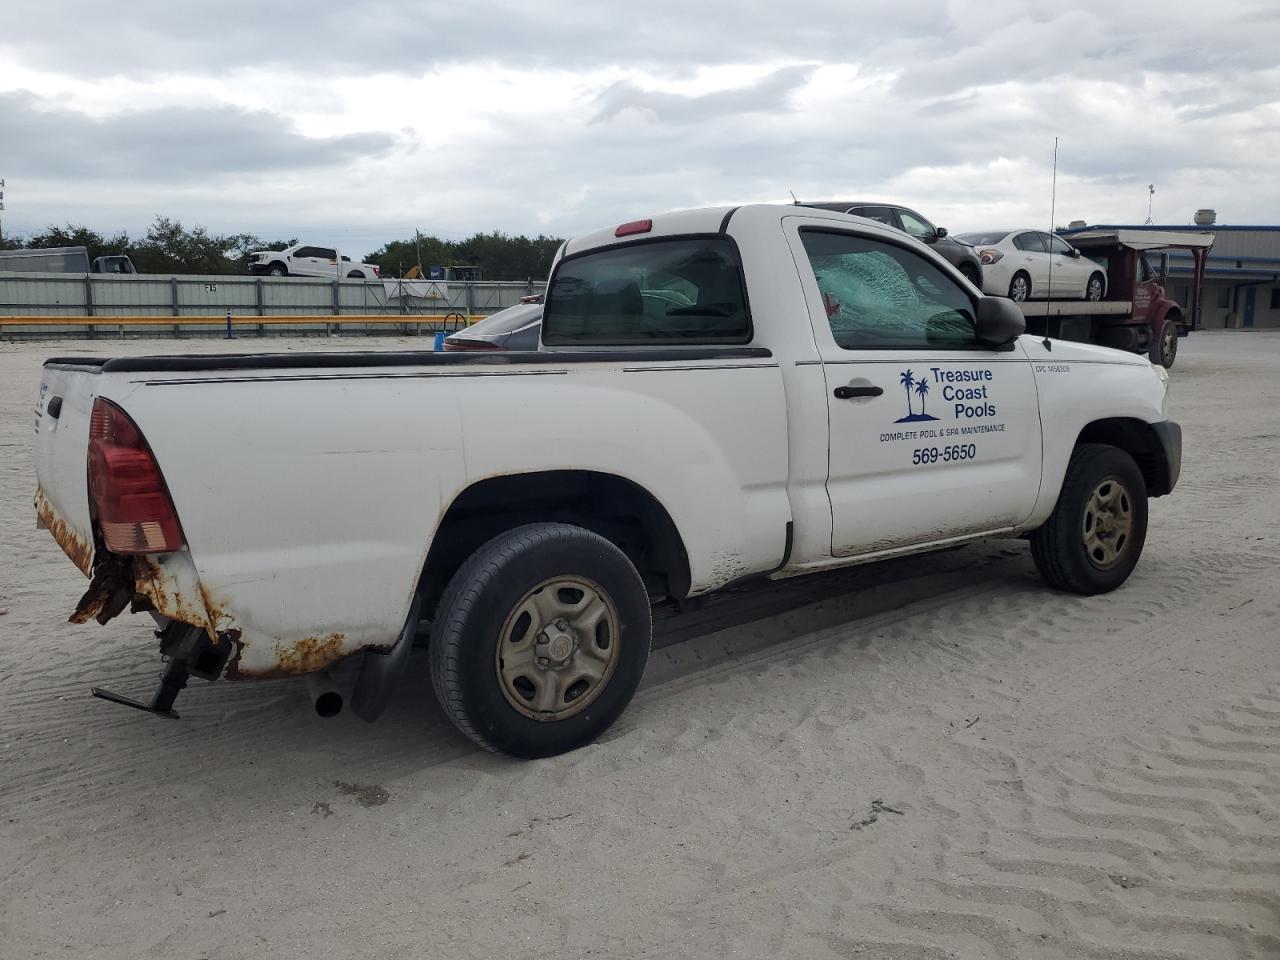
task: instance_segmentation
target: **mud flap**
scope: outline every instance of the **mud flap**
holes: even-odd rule
[[[403,631],[397,642],[389,651],[383,652],[370,649],[363,651],[360,669],[352,697],[352,709],[359,718],[370,723],[376,721],[383,713],[396,693],[405,671],[412,648],[420,611],[420,598],[415,596]]]

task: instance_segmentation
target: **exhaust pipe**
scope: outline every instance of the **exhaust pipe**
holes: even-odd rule
[[[320,671],[307,674],[306,678],[309,694],[312,700],[316,713],[321,717],[327,718],[335,716],[341,712],[344,703],[343,696],[336,687],[328,671]]]

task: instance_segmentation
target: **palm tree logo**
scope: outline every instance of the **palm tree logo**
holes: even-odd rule
[[[895,421],[899,423],[929,421],[936,421],[940,419],[925,412],[926,397],[930,389],[927,379],[923,378],[917,381],[914,372],[910,370],[901,372],[899,380],[901,386],[906,390],[908,402],[908,415]],[[912,398],[913,393],[919,396],[921,401],[921,411],[915,414]]]
[[[922,379],[916,384],[915,389],[916,394],[921,398],[921,415],[925,415],[925,399],[929,390],[929,384],[926,379]]]
[[[911,394],[916,382],[913,371],[908,370],[901,373],[900,378],[900,383],[905,389],[907,393],[908,403],[908,418],[912,416],[913,410],[911,400]]]

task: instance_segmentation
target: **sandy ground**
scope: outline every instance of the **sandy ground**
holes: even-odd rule
[[[666,619],[642,693],[604,742],[555,760],[521,764],[482,753],[450,729],[434,703],[419,655],[405,694],[378,726],[311,716],[300,683],[194,685],[179,702],[181,722],[161,721],[89,698],[90,683],[144,696],[158,669],[146,621],[126,616],[104,628],[64,622],[85,582],[45,533],[33,529],[30,413],[43,357],[55,353],[220,350],[220,342],[0,345],[0,805],[0,957],[221,958],[623,957],[974,958],[1219,958],[1280,957],[1280,335],[1220,333],[1185,340],[1174,376],[1173,413],[1186,427],[1186,463],[1176,495],[1154,502],[1147,553],[1129,584],[1110,596],[1086,599],[1049,592],[1036,577],[1024,543],[995,543],[738,595],[700,612]],[[289,341],[248,346],[341,348],[351,343]]]

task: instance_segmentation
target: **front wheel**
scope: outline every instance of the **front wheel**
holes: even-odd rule
[[[281,277],[287,274],[286,268],[281,264],[276,263],[270,266],[267,272],[269,276],[276,277]]]
[[[633,564],[613,543],[584,528],[558,523],[538,523],[515,528],[489,541],[471,556],[452,579],[439,605],[430,643],[431,679],[443,709],[463,733],[488,750],[526,759],[556,755],[590,743],[616,720],[633,697],[645,668],[651,641],[651,617],[647,591]]]
[[[1108,592],[1123,584],[1134,569],[1144,547],[1148,517],[1148,503],[1145,481],[1135,461],[1127,452],[1109,445],[1086,443],[1078,445],[1072,454],[1056,507],[1046,522],[1030,536],[1033,561],[1044,579],[1055,588],[1086,595]]]
[[[1176,358],[1178,346],[1178,327],[1176,321],[1171,318],[1165,321],[1158,336],[1153,339],[1149,351],[1149,358],[1152,363],[1157,364],[1167,369],[1173,366]]]
[[[959,272],[975,287],[981,290],[982,286],[982,281],[979,269],[969,263],[962,263],[958,268]]]
[[[1010,282],[1008,298],[1016,302],[1023,302],[1029,299],[1031,291],[1031,283],[1029,275],[1023,271],[1019,271],[1015,273]]]

